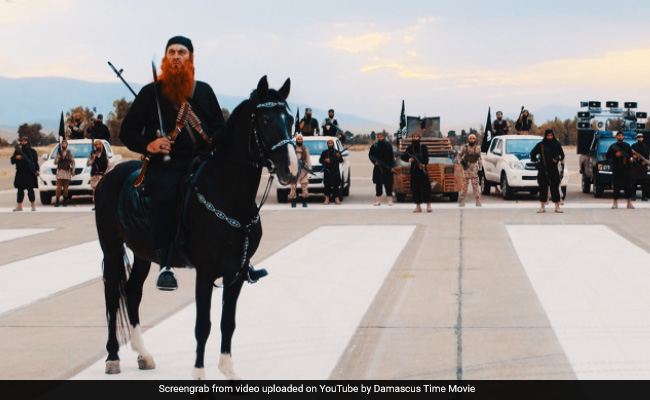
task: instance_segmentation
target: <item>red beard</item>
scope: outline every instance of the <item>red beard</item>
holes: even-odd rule
[[[162,72],[159,79],[162,83],[162,92],[172,103],[180,104],[186,101],[186,99],[190,97],[194,88],[194,74],[193,55],[190,55],[190,59],[179,68],[174,68],[167,58],[163,58],[161,68]]]

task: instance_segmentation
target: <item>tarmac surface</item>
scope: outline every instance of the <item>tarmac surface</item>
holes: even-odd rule
[[[371,182],[371,166],[365,152],[351,152],[352,178],[351,195],[340,205],[323,205],[321,196],[312,198],[307,209],[278,204],[273,191],[261,212],[264,236],[252,264],[269,269],[269,277],[243,289],[232,353],[237,373],[244,379],[471,380],[499,380],[650,379],[650,315],[645,308],[650,302],[650,204],[636,200],[634,209],[611,210],[611,191],[602,200],[581,192],[577,155],[569,153],[570,183],[563,213],[536,214],[538,199],[525,193],[508,202],[495,193],[483,197],[483,207],[475,207],[472,200],[463,209],[443,198],[434,200],[432,213],[413,214],[410,202],[373,207],[374,187]],[[101,272],[101,258],[90,197],[72,198],[67,208],[37,205],[37,211],[12,212],[16,192],[0,180],[0,219],[0,280],[5,287],[0,295],[0,380],[127,379],[189,379],[194,355],[193,270],[179,270],[180,290],[162,293],[154,288],[155,272],[147,278],[141,311],[143,329],[158,367],[153,373],[137,371],[135,359],[126,347],[121,351],[124,374],[108,377],[102,372],[107,334]],[[218,299],[213,302],[213,328],[206,355],[208,379],[222,379],[216,367],[220,337]]]

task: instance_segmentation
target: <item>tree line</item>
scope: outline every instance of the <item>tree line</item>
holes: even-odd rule
[[[19,138],[25,136],[29,138],[29,142],[34,146],[45,146],[54,143],[58,143],[59,132],[51,132],[45,135],[41,123],[24,123],[18,127],[16,139],[11,143],[3,138],[0,138],[0,147],[13,146],[17,145]],[[109,113],[107,117],[104,117],[104,121],[110,133],[110,143],[114,145],[123,146],[119,136],[121,125],[130,108],[132,102],[121,98],[113,102],[114,110]],[[71,123],[75,114],[80,113],[82,120],[86,123],[87,129],[96,119],[96,108],[91,109],[87,107],[78,106],[72,108],[64,114],[64,130]],[[222,112],[226,121],[230,115],[230,111],[224,108]]]

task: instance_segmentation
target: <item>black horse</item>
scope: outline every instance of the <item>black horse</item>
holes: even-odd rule
[[[284,184],[295,182],[298,170],[295,148],[290,138],[293,121],[286,102],[291,86],[288,78],[280,90],[269,89],[265,75],[247,101],[243,101],[232,113],[222,133],[223,143],[215,148],[205,160],[195,163],[196,168],[183,180],[182,209],[178,211],[179,224],[174,263],[175,267],[191,267],[196,269],[195,297],[197,312],[195,330],[197,345],[195,365],[192,374],[195,379],[205,379],[204,360],[205,346],[211,329],[210,312],[214,284],[218,279],[224,282],[221,325],[222,340],[219,369],[229,379],[238,379],[232,367],[231,342],[235,326],[236,305],[243,283],[248,277],[250,259],[258,248],[262,232],[256,196],[260,183],[262,169],[265,165]],[[97,231],[104,256],[103,271],[108,331],[106,374],[119,373],[119,344],[131,339],[132,347],[138,354],[139,369],[155,369],[152,356],[144,346],[140,323],[139,309],[144,282],[149,272],[151,262],[157,262],[153,245],[146,232],[146,207],[137,207],[132,204],[147,204],[147,198],[132,187],[142,165],[139,161],[120,163],[102,179],[96,189],[95,198]],[[125,253],[125,245],[134,252],[134,262],[131,268]]]

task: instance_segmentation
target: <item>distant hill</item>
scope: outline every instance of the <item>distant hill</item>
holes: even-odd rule
[[[101,83],[54,77],[32,78],[8,78],[0,76],[0,87],[2,91],[0,98],[0,136],[12,141],[16,138],[18,126],[25,123],[41,123],[45,134],[58,131],[60,114],[78,106],[96,108],[96,114],[103,114],[105,118],[114,110],[113,101],[124,98],[130,101],[134,97],[126,86],[116,78],[115,83]],[[347,114],[336,113],[336,117],[342,129],[357,133],[367,133],[373,130],[394,130],[398,127],[389,127],[384,124]],[[231,111],[248,96],[248,92],[243,96],[217,94],[221,106]],[[321,122],[327,114],[327,110],[312,107],[314,116]],[[296,107],[300,108],[301,118],[306,106],[289,102],[295,117]],[[134,91],[138,92],[143,85],[129,82]]]

